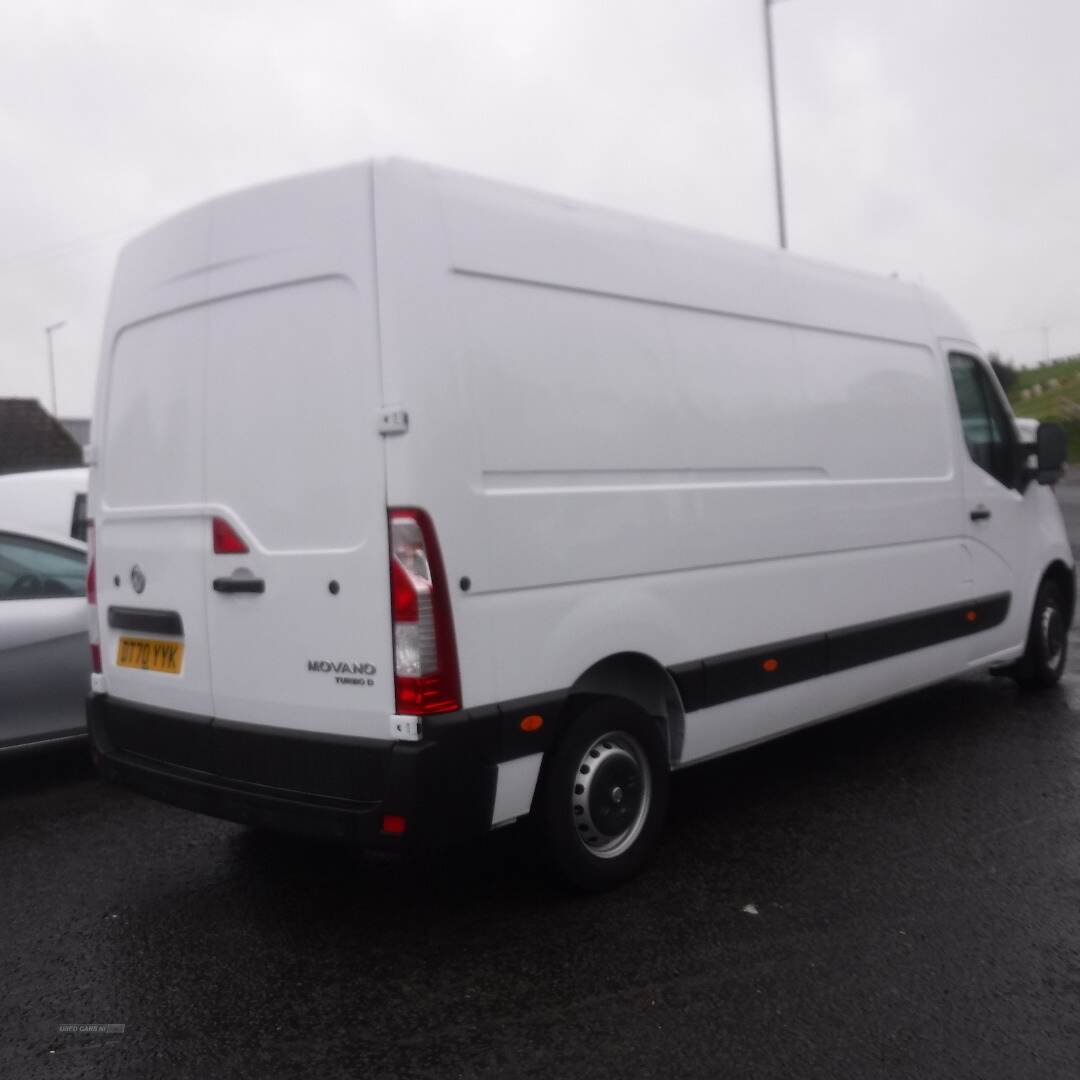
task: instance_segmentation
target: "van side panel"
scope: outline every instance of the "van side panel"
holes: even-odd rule
[[[619,652],[642,652],[667,666],[964,601],[973,593],[948,413],[947,376],[930,346],[912,290],[812,266],[791,268],[769,255],[543,199],[391,165],[378,182],[394,192],[376,205],[388,239],[379,248],[389,312],[383,318],[386,369],[400,372],[402,395],[416,421],[435,424],[435,434],[388,447],[390,499],[432,508],[452,583],[468,575],[471,588],[453,598],[468,706],[568,687],[596,660]],[[826,688],[817,717],[962,669],[967,645],[937,645],[933,661],[881,660],[870,677],[850,673],[818,680],[868,697],[850,701]],[[684,761],[745,741],[753,705],[733,701],[714,715],[688,718]],[[405,295],[425,314],[409,326],[403,316]],[[777,717],[770,732],[808,719],[798,713]],[[446,239],[446,251],[420,239],[434,227]],[[407,280],[408,254],[426,265]],[[452,461],[434,448],[454,445]],[[821,302],[805,306],[804,290]]]
[[[502,539],[473,589],[487,591],[561,584],[940,539],[956,532],[957,508],[940,371],[929,349],[721,316],[710,316],[571,292],[469,278],[455,280],[456,309],[463,315],[463,366],[476,400],[504,403],[475,418],[473,437],[481,457],[478,489],[489,536]],[[616,359],[601,363],[601,350]]]

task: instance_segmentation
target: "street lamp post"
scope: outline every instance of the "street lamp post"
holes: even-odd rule
[[[54,356],[52,333],[66,325],[66,321],[60,321],[45,327],[45,332],[47,340],[51,395],[52,413],[54,417],[58,416]]]
[[[777,206],[779,241],[781,249],[787,249],[787,241],[779,128],[773,44],[771,8],[779,0],[763,0],[767,67],[769,90],[775,191]]]

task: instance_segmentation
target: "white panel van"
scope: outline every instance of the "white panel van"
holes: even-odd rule
[[[121,253],[111,298],[91,438],[93,680],[88,720],[102,773],[165,801],[238,821],[402,848],[473,834],[528,817],[562,875],[583,888],[602,888],[638,871],[658,839],[673,770],[976,668],[1007,670],[1027,685],[1051,685],[1061,674],[1074,603],[1074,562],[1052,488],[1065,459],[1062,430],[1043,424],[1035,445],[1021,442],[1005,399],[970,332],[936,297],[918,288],[409,162],[362,164],[251,189],[191,209],[138,238]]]

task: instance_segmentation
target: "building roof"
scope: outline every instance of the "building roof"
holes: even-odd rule
[[[89,443],[90,419],[86,418],[61,418],[60,422],[67,431],[75,440],[81,448]]]
[[[0,398],[0,474],[82,465],[82,452],[79,444],[56,418],[51,416],[36,399]]]

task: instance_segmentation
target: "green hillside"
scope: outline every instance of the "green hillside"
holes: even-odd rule
[[[1069,462],[1080,462],[1080,357],[1073,357],[1036,368],[1019,370],[1017,379],[1009,389],[1008,396],[1016,416],[1058,422],[1064,426],[1069,436]]]

